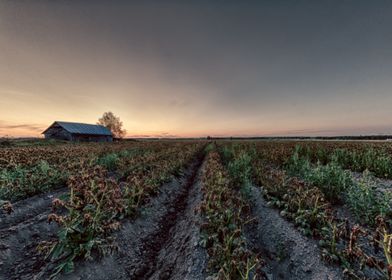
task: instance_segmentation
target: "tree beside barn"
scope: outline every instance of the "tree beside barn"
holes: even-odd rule
[[[98,120],[98,125],[102,125],[110,130],[114,138],[122,138],[126,135],[126,131],[127,130],[123,129],[123,124],[119,117],[115,116],[112,112],[105,112],[102,117]]]

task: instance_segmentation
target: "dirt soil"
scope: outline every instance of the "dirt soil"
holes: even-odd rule
[[[199,158],[191,167],[187,169],[182,177],[162,186],[158,195],[149,202],[136,220],[124,223],[122,229],[114,235],[119,246],[119,251],[113,255],[94,261],[84,261],[76,264],[76,270],[68,275],[60,275],[58,279],[92,279],[97,280],[102,279],[172,279],[176,280],[191,279],[205,279],[205,270],[207,262],[207,252],[199,245],[200,235],[200,227],[201,217],[198,209],[202,199],[200,176],[203,159]],[[48,269],[37,279],[45,279],[48,275]]]
[[[10,214],[0,213],[0,279],[31,279],[36,270],[45,264],[43,257],[36,249],[40,242],[44,240],[54,239],[57,228],[56,224],[47,224],[47,216],[51,211],[51,204],[53,199],[67,193],[67,188],[62,188],[49,193],[39,195],[14,203],[13,206],[14,211]]]
[[[392,180],[390,179],[381,178],[373,176],[373,178],[372,178],[375,184],[378,191],[383,193],[387,193],[386,192],[392,193]],[[353,177],[357,182],[361,181],[364,176],[363,173],[359,172],[354,172],[350,171]]]
[[[255,219],[255,223],[249,223],[245,229],[248,245],[257,251],[261,252],[266,264],[264,271],[267,279],[300,279],[302,280],[343,279],[342,271],[338,267],[330,266],[324,263],[320,256],[320,251],[315,241],[309,239],[304,236],[289,222],[280,216],[278,210],[270,208],[262,195],[260,188],[255,187],[251,187],[251,196],[252,214]]]

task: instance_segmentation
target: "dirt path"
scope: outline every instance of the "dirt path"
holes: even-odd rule
[[[207,253],[199,246],[200,234],[199,226],[200,220],[198,209],[202,199],[200,180],[200,167],[204,158],[198,158],[182,177],[162,186],[158,195],[151,200],[142,212],[140,217],[134,221],[125,223],[121,230],[115,235],[120,251],[112,256],[108,256],[99,261],[95,261],[79,263],[74,273],[67,275],[60,275],[60,279],[152,279],[174,279],[178,280],[189,279],[205,279],[204,273],[207,261]]]
[[[31,279],[33,273],[40,267],[44,265],[43,256],[39,255],[36,248],[41,241],[54,238],[57,227],[55,224],[48,224],[47,220],[47,216],[51,211],[51,203],[53,199],[68,192],[66,187],[52,192],[32,197],[13,204],[14,211],[9,215],[4,213],[0,214],[0,279],[27,279]],[[24,278],[20,275],[26,275]]]
[[[251,187],[251,194],[252,214],[255,218],[255,223],[249,224],[246,229],[246,235],[248,240],[248,244],[262,253],[267,266],[263,269],[268,279],[299,279],[304,280],[343,279],[342,273],[339,268],[327,266],[321,259],[319,249],[315,242],[301,235],[294,227],[294,226],[280,216],[278,211],[267,206],[267,202],[264,199],[259,188]]]

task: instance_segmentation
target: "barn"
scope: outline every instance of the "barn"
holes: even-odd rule
[[[46,139],[50,139],[65,140],[79,142],[112,142],[113,138],[112,134],[109,129],[103,126],[90,124],[79,123],[56,121],[41,134],[44,134]]]

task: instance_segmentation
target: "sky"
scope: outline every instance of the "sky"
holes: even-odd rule
[[[87,1],[0,0],[0,136],[37,136],[55,120],[95,123],[104,112],[111,111],[122,119],[129,137],[258,136],[340,135],[392,134],[392,1],[333,0],[323,1],[271,1],[186,1]]]

